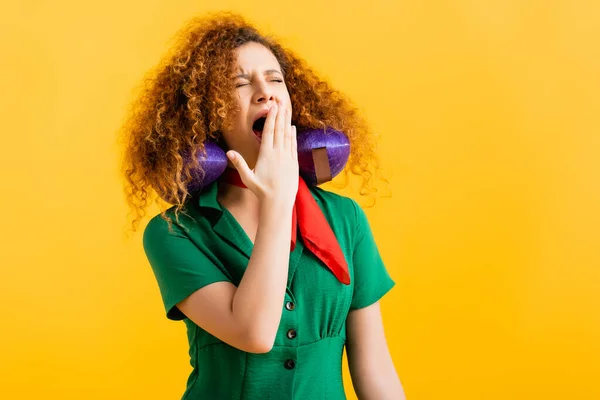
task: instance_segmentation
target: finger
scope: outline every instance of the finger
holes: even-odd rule
[[[294,160],[298,160],[297,140],[297,130],[296,125],[292,126],[291,135],[291,153]]]
[[[285,127],[285,123],[287,116],[287,106],[280,103],[276,121],[275,126],[273,142],[273,148],[283,148],[284,144]]]
[[[290,150],[291,142],[292,128],[291,121],[292,117],[292,113],[290,109],[288,107],[287,111],[286,118],[284,126],[285,131],[284,136],[284,143],[283,145],[285,150]]]
[[[252,170],[248,166],[246,162],[242,156],[236,151],[231,150],[226,153],[228,157],[238,172],[242,181],[247,187],[252,187],[254,180],[254,174]]]
[[[261,137],[261,147],[264,146],[270,150],[273,146],[273,140],[275,123],[275,119],[278,112],[278,107],[276,103],[269,109]]]

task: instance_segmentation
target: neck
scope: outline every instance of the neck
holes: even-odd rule
[[[217,198],[220,203],[227,208],[232,207],[241,207],[245,209],[251,209],[258,208],[259,204],[259,200],[253,192],[247,188],[240,187],[223,182],[219,182],[219,189]]]

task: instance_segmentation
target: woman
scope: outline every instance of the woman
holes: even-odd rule
[[[124,163],[128,200],[137,214],[133,222],[134,229],[143,217],[152,190],[174,206],[151,219],[144,231],[143,247],[156,277],[169,320],[183,320],[187,327],[192,370],[183,399],[345,399],[342,377],[342,353],[345,345],[354,388],[360,399],[401,399],[405,397],[386,344],[378,302],[394,285],[380,258],[366,216],[354,200],[314,187],[307,188],[299,177],[296,136],[302,128],[330,126],[345,133],[351,141],[350,170],[364,177],[363,193],[369,193],[377,166],[372,136],[347,100],[314,75],[297,56],[263,35],[237,15],[225,14],[193,19],[181,33],[172,53],[149,80],[124,129],[127,138]],[[199,168],[194,156],[189,163],[183,154],[192,154],[208,140],[215,140],[226,150],[230,166],[225,174],[196,195],[185,190],[192,177],[190,168]],[[337,272],[316,255],[328,250],[302,235],[295,240],[303,225],[321,217],[342,255]],[[310,218],[292,222],[301,193],[307,193],[314,205]]]

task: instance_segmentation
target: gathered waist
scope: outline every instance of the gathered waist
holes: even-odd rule
[[[198,350],[197,363],[190,377],[184,399],[191,400],[209,398],[213,399],[266,400],[314,399],[345,400],[342,378],[342,358],[345,341],[341,336],[324,338],[315,342],[293,346],[274,346],[270,352],[262,354],[247,353],[236,349],[224,343],[206,346]]]

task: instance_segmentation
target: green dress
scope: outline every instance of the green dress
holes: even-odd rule
[[[365,213],[354,200],[316,187],[310,187],[310,191],[322,210],[338,240],[348,263],[351,279],[351,285],[344,285],[303,245],[299,233],[296,247],[290,254],[287,286],[279,329],[272,350],[264,354],[247,353],[224,343],[189,320],[175,305],[198,289],[215,282],[226,281],[238,285],[243,275],[254,245],[232,215],[217,202],[218,181],[211,184],[199,195],[186,204],[187,217],[180,214],[180,223],[173,223],[174,234],[169,232],[167,223],[158,215],[151,219],[144,232],[143,243],[146,254],[157,281],[168,318],[172,320],[183,320],[187,327],[190,361],[192,368],[182,399],[193,400],[275,400],[318,399],[341,400],[346,398],[342,381],[342,358],[346,337],[346,319],[350,310],[365,307],[376,302],[395,285],[387,272],[376,245]],[[174,218],[173,207],[167,211]]]

